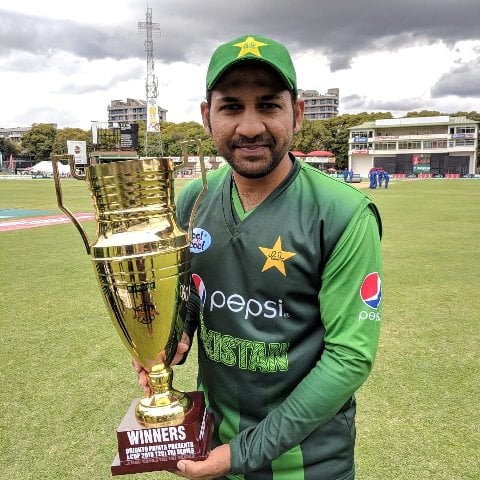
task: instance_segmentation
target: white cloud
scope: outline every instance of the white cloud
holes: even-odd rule
[[[70,2],[62,0],[48,0],[41,2],[33,0],[15,0],[13,4],[6,7],[10,10],[28,15],[32,15],[60,20],[68,20],[93,24],[101,24],[108,25],[130,20],[137,9],[139,3],[125,1],[109,0],[82,0],[82,2]],[[140,22],[145,15],[144,11],[138,11],[139,20]]]
[[[467,0],[469,16],[458,17],[455,5],[427,0],[421,4],[408,0],[401,4],[379,0],[364,0],[361,8],[352,4],[347,10],[337,1],[319,10],[316,0],[302,0],[296,4],[283,0],[276,0],[274,9],[267,3],[256,4],[258,16],[247,15],[249,0],[231,6],[233,12],[218,0],[199,5],[195,0],[152,0],[153,21],[161,24],[161,37],[154,37],[155,72],[159,82],[158,104],[168,110],[167,119],[176,122],[195,120],[200,122],[199,105],[204,96],[204,80],[209,55],[217,43],[242,33],[259,32],[283,40],[290,48],[296,64],[299,88],[325,91],[329,88],[340,88],[340,113],[387,110],[398,116],[412,110],[429,109],[447,113],[462,110],[480,110],[480,100],[477,88],[480,53],[480,40],[476,20],[480,11],[478,0]],[[4,47],[0,54],[2,85],[0,92],[0,126],[25,126],[44,121],[88,129],[92,120],[107,120],[107,107],[112,99],[145,98],[146,58],[144,48],[145,35],[138,35],[137,23],[145,20],[146,4],[138,0],[85,0],[81,2],[18,0],[0,8],[0,41]]]

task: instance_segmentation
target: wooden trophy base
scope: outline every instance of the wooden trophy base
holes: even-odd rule
[[[118,475],[139,473],[163,470],[176,471],[176,464],[180,459],[203,460],[208,457],[212,422],[212,415],[206,412],[204,397],[202,392],[189,392],[192,404],[181,425],[162,427],[147,427],[138,423],[135,416],[135,409],[138,399],[133,401],[117,430],[118,452],[111,466],[112,475]]]

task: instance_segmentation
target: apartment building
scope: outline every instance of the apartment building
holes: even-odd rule
[[[107,107],[108,113],[108,126],[111,127],[116,123],[132,123],[140,120],[147,121],[147,104],[146,100],[126,98],[126,101],[120,100],[111,100],[111,104]],[[158,111],[160,122],[166,121],[166,112],[168,111],[158,106]]]
[[[0,138],[4,138],[9,140],[13,142],[14,143],[20,143],[23,136],[31,127],[14,127],[10,128],[0,128]]]
[[[372,167],[382,167],[391,174],[400,176],[414,174],[424,176],[445,175],[449,174],[457,176],[475,172],[477,161],[478,123],[463,116],[434,116],[391,119],[381,119],[356,126],[349,129],[349,168],[365,176]]]
[[[315,90],[305,90],[299,89],[298,94],[299,98],[303,99],[305,103],[305,107],[304,118],[311,120],[324,120],[338,115],[339,111],[339,88],[332,88],[327,90],[327,94],[319,94],[319,92]]]

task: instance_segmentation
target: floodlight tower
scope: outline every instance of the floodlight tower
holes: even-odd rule
[[[160,36],[160,23],[152,23],[152,9],[147,6],[145,22],[138,22],[138,30],[139,34],[145,34],[146,38],[144,44],[147,57],[147,70],[145,86],[146,91],[147,111],[147,124],[145,130],[145,155],[148,156],[148,130],[150,108],[153,108],[158,117],[157,103],[158,93],[158,81],[154,71],[153,44],[153,36]],[[159,119],[155,129],[160,135],[160,126]],[[163,155],[163,151],[162,142],[160,145],[161,155]]]

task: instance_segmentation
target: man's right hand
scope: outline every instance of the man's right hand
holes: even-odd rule
[[[148,371],[141,366],[136,359],[132,358],[132,364],[138,376],[138,381],[140,386],[148,397],[152,394],[149,384],[148,386]],[[183,358],[185,354],[190,348],[190,340],[187,334],[183,333],[182,337],[177,346],[177,350],[175,355],[170,365],[174,365],[180,362]]]
[[[177,346],[176,354],[175,355],[170,365],[175,365],[182,361],[186,352],[188,352],[188,351],[190,347],[190,339],[188,335],[184,332]]]
[[[144,369],[136,359],[132,358],[132,364],[136,372],[137,372],[138,380],[140,386],[143,390],[146,395],[147,396],[151,396],[152,392],[150,387],[148,383],[148,371]]]

